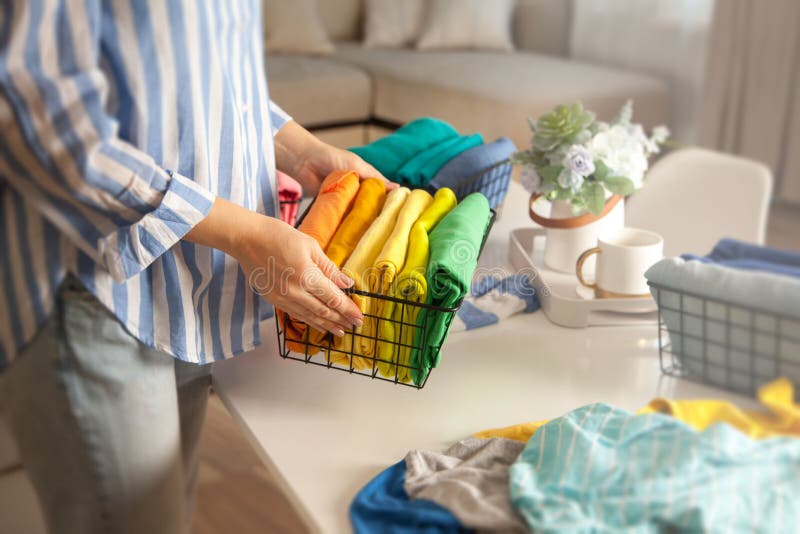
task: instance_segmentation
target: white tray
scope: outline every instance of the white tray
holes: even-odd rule
[[[552,270],[543,264],[545,230],[541,228],[522,228],[514,230],[510,233],[509,249],[509,258],[512,265],[517,271],[527,271],[545,314],[549,320],[558,325],[573,328],[584,328],[590,326],[628,325],[635,324],[651,324],[657,322],[657,307],[653,298],[594,298],[593,292],[582,291],[576,276]]]

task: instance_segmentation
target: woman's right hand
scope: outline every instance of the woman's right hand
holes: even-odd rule
[[[220,249],[235,258],[240,264],[252,289],[273,305],[315,328],[341,336],[353,326],[360,327],[363,322],[363,314],[342,289],[354,284],[326,256],[315,240],[277,219],[265,216],[218,198],[207,217],[191,230],[185,237],[188,241]]]

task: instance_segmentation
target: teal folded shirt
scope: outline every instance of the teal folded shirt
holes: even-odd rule
[[[447,308],[457,307],[468,292],[477,263],[483,239],[491,220],[491,213],[488,201],[482,193],[473,193],[466,197],[439,222],[429,236],[430,257],[426,274],[428,289],[427,304]],[[422,384],[427,376],[427,368],[436,366],[439,362],[439,353],[436,349],[445,341],[450,323],[450,314],[423,309],[418,314],[416,335],[414,346],[425,350],[413,350],[411,355],[412,377],[416,384]]]
[[[455,137],[437,143],[424,150],[403,164],[393,179],[403,185],[417,188],[426,186],[443,166],[456,157],[468,150],[483,144],[483,137],[479,134]]]
[[[413,158],[427,149],[448,140],[458,138],[459,134],[450,124],[440,120],[426,117],[411,121],[391,134],[364,146],[349,148],[351,152],[355,153],[372,165],[386,177],[395,181],[400,169]]]
[[[511,502],[533,532],[550,533],[630,532],[637,533],[683,532],[794,532],[800,523],[800,440],[786,437],[753,440],[726,424],[717,424],[700,433],[678,419],[659,413],[638,415],[604,404],[591,404],[546,423],[532,436],[516,463],[509,470],[509,486]]]

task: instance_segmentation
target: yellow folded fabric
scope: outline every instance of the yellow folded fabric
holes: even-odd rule
[[[436,193],[432,201],[412,226],[409,234],[406,260],[391,289],[394,297],[422,304],[426,302],[427,294],[426,270],[429,258],[428,235],[443,217],[457,205],[457,198],[450,188],[441,188]],[[414,342],[419,307],[395,303],[391,312],[392,321],[380,321],[380,339],[392,340],[399,345],[388,343],[379,343],[379,360],[400,362],[400,366],[389,365],[380,371],[386,376],[396,376],[401,381],[411,381],[410,364],[411,348]]]
[[[409,188],[399,188],[390,192],[379,215],[371,224],[342,268],[343,272],[355,281],[354,289],[373,292],[378,288],[373,265],[393,229],[398,215],[410,193]],[[330,351],[330,360],[344,365],[352,365],[346,352],[351,351],[355,354],[374,358],[375,321],[371,317],[371,299],[355,294],[351,296],[364,315],[364,323],[354,334],[347,332],[345,336],[334,340],[336,350]],[[354,356],[352,363],[354,368],[361,369],[372,367],[371,361]]]
[[[368,178],[361,182],[349,212],[337,229],[325,251],[327,256],[339,267],[346,261],[371,223],[375,220],[382,208],[386,197],[386,186],[382,180],[375,178]],[[312,328],[309,333],[309,340],[312,345],[321,346],[329,335],[325,332],[321,332]]]
[[[426,190],[418,189],[412,191],[398,216],[394,229],[376,260],[375,265],[378,293],[382,295],[392,296],[395,279],[405,264],[411,228],[420,216],[433,202],[433,198]],[[375,299],[373,303],[373,313],[376,317],[377,325],[376,331],[380,339],[388,340],[390,343],[379,343],[378,352],[379,360],[377,364],[380,371],[386,377],[394,374],[392,359],[394,336],[384,337],[381,331],[385,323],[392,323],[395,302],[388,300]]]
[[[641,414],[652,413],[661,413],[673,416],[699,430],[703,430],[716,423],[727,423],[752,438],[757,439],[779,436],[800,437],[800,404],[794,403],[794,391],[792,383],[787,378],[780,378],[761,387],[758,392],[758,399],[767,410],[742,410],[730,402],[711,399],[674,400],[659,398],[653,400],[637,412]],[[476,433],[474,437],[483,439],[499,437],[526,442],[530,439],[539,427],[547,423],[547,420],[520,424]]]

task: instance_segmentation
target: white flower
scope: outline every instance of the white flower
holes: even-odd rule
[[[595,172],[595,166],[591,152],[586,147],[579,145],[570,146],[561,163],[567,169],[583,177],[589,176]]]
[[[540,192],[542,181],[541,177],[533,166],[526,165],[521,168],[520,175],[520,181],[524,188],[530,193],[535,193]]]
[[[589,143],[589,149],[595,159],[601,159],[614,175],[629,178],[637,190],[642,186],[645,173],[648,167],[646,148],[638,138],[624,125],[615,125],[604,131],[599,131]]]
[[[663,144],[669,137],[670,133],[669,129],[665,125],[660,125],[655,127],[652,132],[651,141],[659,145]]]
[[[558,182],[559,186],[565,189],[572,189],[573,192],[577,192],[582,186],[584,182],[583,176],[567,168],[563,169],[558,178]]]

